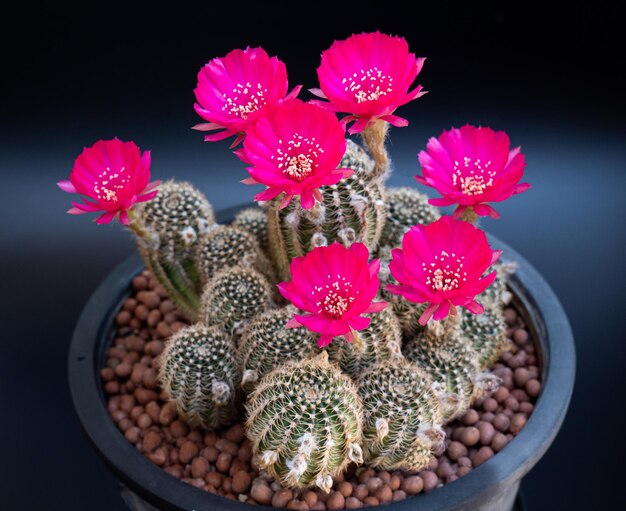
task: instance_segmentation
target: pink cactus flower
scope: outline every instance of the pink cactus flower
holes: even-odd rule
[[[140,152],[139,147],[133,142],[123,142],[116,138],[112,140],[100,140],[91,147],[85,148],[75,161],[69,180],[60,181],[56,184],[65,192],[85,195],[92,200],[83,199],[83,202],[72,202],[73,206],[67,213],[74,214],[82,214],[90,212],[104,212],[95,221],[99,224],[107,224],[119,215],[119,222],[127,226],[130,222],[128,212],[136,203],[150,200],[157,195],[158,180],[149,184],[151,157],[149,151]]]
[[[380,119],[398,127],[406,126],[409,121],[392,114],[397,108],[425,94],[420,84],[410,93],[409,88],[423,67],[424,58],[416,58],[414,54],[410,53],[405,39],[376,32],[354,35],[342,41],[335,41],[330,48],[322,53],[321,64],[317,71],[321,89],[311,89],[312,93],[331,102],[316,102],[339,112],[351,113],[342,122],[356,121],[348,131],[352,134],[361,132],[371,123]]]
[[[281,208],[286,207],[294,196],[300,196],[301,206],[306,209],[313,207],[316,199],[322,201],[320,186],[335,184],[353,173],[352,169],[337,168],[345,152],[346,146],[345,131],[333,113],[312,104],[293,99],[268,108],[255,124],[249,127],[243,147],[235,152],[244,162],[249,164],[248,171],[251,177],[242,181],[246,184],[263,184],[268,188],[254,197],[258,201],[266,201],[284,193]]]
[[[349,249],[336,242],[329,246],[315,248],[305,256],[293,259],[290,266],[292,281],[278,284],[278,289],[283,296],[306,314],[295,314],[293,319],[286,324],[287,328],[303,326],[321,335],[318,341],[318,347],[325,347],[337,336],[343,336],[348,342],[352,342],[355,336],[354,332],[366,328],[371,320],[361,314],[378,312],[386,308],[387,302],[373,302],[379,288],[378,274],[380,265],[379,260],[375,259],[368,263],[369,251],[363,243],[353,243]]]
[[[496,278],[496,271],[482,277],[488,267],[500,258],[501,251],[491,250],[484,232],[469,223],[445,216],[427,226],[419,225],[413,226],[403,237],[402,248],[393,249],[390,267],[391,274],[401,285],[389,285],[385,288],[392,293],[400,295],[413,303],[429,303],[418,322],[424,326],[432,316],[437,321],[457,312],[456,306],[462,306],[475,314],[484,313],[484,307],[475,301],[475,297],[486,289]]]
[[[477,216],[489,216],[496,219],[500,215],[487,203],[506,200],[512,195],[521,193],[531,188],[529,183],[519,183],[523,176],[525,161],[519,147],[510,151],[510,140],[505,132],[467,125],[461,128],[443,132],[438,138],[431,138],[427,145],[427,151],[421,151],[418,156],[422,169],[422,176],[415,176],[418,182],[436,189],[443,197],[429,200],[431,204],[439,206],[458,204],[453,216],[458,219],[467,208],[472,208]]]
[[[302,86],[297,86],[287,95],[288,87],[286,65],[276,57],[271,57],[261,48],[248,48],[244,50],[235,49],[222,58],[214,58],[200,70],[195,94],[197,102],[194,106],[195,110],[201,117],[209,122],[196,125],[194,129],[202,131],[224,130],[223,131],[205,136],[205,141],[218,141],[232,136],[236,136],[233,146],[237,145],[243,138],[247,129],[267,106],[272,105],[283,99],[296,97]]]

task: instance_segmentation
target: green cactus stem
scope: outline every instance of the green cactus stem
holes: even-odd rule
[[[232,224],[233,226],[244,230],[250,233],[254,236],[262,250],[267,251],[268,249],[268,225],[267,212],[258,207],[242,209],[236,216]]]
[[[248,417],[246,422],[247,434],[252,443],[253,452],[257,457],[260,468],[264,469],[282,485],[289,488],[304,488],[316,486],[326,492],[330,491],[334,477],[344,471],[350,462],[362,463],[361,441],[362,437],[361,422],[362,408],[355,384],[333,364],[329,363],[326,351],[318,356],[310,359],[285,363],[264,377],[250,396],[246,406]]]
[[[510,348],[510,343],[507,338],[506,333],[506,324],[500,308],[495,310],[486,308],[484,313],[475,315],[464,309],[461,314],[462,319],[461,326],[464,337],[468,340],[473,350],[478,355],[478,362],[481,369],[485,369],[492,366],[498,359],[503,352]]]

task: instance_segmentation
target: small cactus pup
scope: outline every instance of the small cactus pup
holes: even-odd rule
[[[334,342],[327,346],[330,361],[338,362],[342,370],[353,378],[357,378],[363,371],[373,365],[386,360],[390,360],[400,352],[402,341],[402,333],[399,322],[392,309],[388,307],[377,313],[366,315],[370,320],[368,327],[358,333],[362,349],[357,348],[353,343],[343,342]]]
[[[471,346],[473,351],[477,354],[479,366],[483,370],[493,365],[498,359],[503,352],[510,348],[510,343],[506,336],[506,324],[500,308],[493,309],[488,307],[483,314],[475,315],[464,310],[461,315],[462,319],[461,325],[463,336],[467,339]]]
[[[289,279],[288,269],[290,261],[296,257],[303,256],[315,247],[329,245],[337,241],[348,247],[355,242],[363,243],[371,252],[377,247],[386,219],[386,208],[383,198],[382,182],[374,176],[374,163],[361,147],[351,140],[347,140],[345,154],[339,163],[339,167],[352,169],[354,173],[335,184],[321,187],[319,191],[321,198],[311,209],[302,209],[299,199],[295,199],[287,207],[281,208],[281,204],[276,200],[270,203],[268,211],[269,251],[282,278]]]
[[[257,314],[268,309],[271,304],[271,288],[266,278],[258,272],[251,268],[234,267],[222,270],[215,275],[207,284],[201,298],[201,306],[200,317],[209,326],[218,325],[226,332],[230,334],[240,334],[247,323]]]
[[[317,247],[305,256],[294,259],[291,263],[292,280],[278,284],[279,293],[299,310],[287,324],[287,328],[294,328],[302,325],[320,335],[317,345],[321,348],[331,343],[336,336],[343,336],[347,342],[353,342],[358,351],[364,351],[364,346],[358,332],[368,327],[372,319],[362,315],[378,313],[387,306],[387,302],[373,302],[379,290],[379,262],[376,258],[369,263],[369,251],[363,243],[355,243],[348,248],[336,242],[326,247]]]
[[[457,205],[453,216],[474,223],[482,216],[488,216],[495,219],[499,218],[499,214],[489,203],[502,201],[530,189],[530,184],[519,182],[523,178],[525,163],[524,155],[520,151],[520,147],[510,149],[510,139],[504,131],[495,131],[490,128],[467,125],[458,129],[454,128],[444,132],[437,138],[431,138],[428,142],[426,150],[419,153],[419,161],[422,168],[422,175],[415,176],[419,183],[436,189],[442,197],[429,200],[431,204],[438,206]]]
[[[480,294],[479,298],[486,309],[498,310],[501,312],[503,308],[510,304],[514,296],[507,287],[508,278],[516,271],[516,264],[511,262],[504,262],[499,260],[494,263],[490,269],[496,272],[496,277],[492,285]]]
[[[386,224],[379,244],[391,247],[397,247],[401,245],[403,236],[412,226],[417,224],[426,225],[437,220],[442,216],[438,208],[428,203],[428,197],[414,189],[406,187],[401,187],[393,188],[391,187],[386,189],[386,202],[388,210]]]
[[[190,184],[185,182],[168,181],[160,186],[159,194],[152,200],[142,205],[137,211],[137,220],[147,235],[137,237],[140,252],[147,268],[153,273],[183,314],[193,321],[198,319],[199,297],[202,291],[200,272],[195,255],[195,248],[198,238],[207,233],[209,229],[215,222],[213,208],[202,193]]]
[[[246,432],[259,465],[285,487],[296,489],[315,486],[329,493],[333,483],[333,478],[343,472],[350,462],[362,463],[361,442],[362,438],[361,419],[363,411],[355,384],[333,364],[329,363],[326,351],[313,358],[285,363],[261,379],[256,388],[249,397],[246,406],[247,413]]]
[[[233,226],[243,230],[252,234],[263,251],[268,251],[268,225],[267,212],[259,207],[252,207],[250,208],[245,208],[237,213],[233,222],[232,223]]]
[[[408,91],[422,68],[425,59],[416,57],[409,51],[406,39],[376,32],[356,34],[342,41],[335,41],[329,49],[323,52],[318,74],[320,89],[311,89],[313,93],[324,99],[328,99],[333,110],[350,114],[343,121],[355,121],[349,130],[350,134],[361,133],[376,164],[376,173],[379,177],[387,172],[389,164],[384,144],[389,124],[399,127],[406,126],[409,121],[393,114],[397,108],[425,94],[420,84],[413,91]]]
[[[204,285],[218,272],[222,269],[237,266],[255,268],[269,278],[273,278],[273,267],[261,250],[252,234],[236,227],[228,226],[215,226],[196,243],[196,260],[200,273],[201,281]]]
[[[213,430],[229,424],[235,419],[238,394],[237,383],[239,378],[232,339],[217,327],[208,328],[202,325],[194,325],[181,330],[168,340],[161,356],[159,377],[162,389],[174,403],[179,414],[192,426]]]
[[[247,392],[251,392],[261,378],[283,363],[292,360],[300,360],[311,354],[315,343],[315,335],[304,327],[286,329],[285,325],[294,316],[295,308],[290,305],[283,308],[261,312],[246,326],[239,341],[237,349],[237,359],[242,372],[242,389]]]
[[[433,455],[442,454],[444,447],[445,433],[443,429],[444,411],[436,387],[428,374],[399,355],[392,360],[383,362],[369,367],[357,380],[358,391],[363,403],[364,414],[363,431],[364,460],[369,466],[386,470],[404,470],[417,471],[427,467]]]

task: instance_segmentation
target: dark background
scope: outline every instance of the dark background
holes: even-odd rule
[[[3,314],[0,365],[2,456],[0,460],[1,509],[122,510],[115,482],[88,445],[73,412],[66,381],[66,357],[72,329],[83,304],[103,277],[135,250],[131,238],[116,226],[98,227],[86,218],[65,215],[71,197],[56,188],[54,182],[68,177],[73,161],[83,147],[113,136],[133,140],[153,153],[153,177],[187,179],[202,189],[217,209],[251,200],[254,188],[237,183],[246,174],[242,164],[228,152],[227,143],[206,144],[190,127],[198,121],[192,109],[196,73],[203,63],[236,47],[260,45],[286,62],[291,83],[315,87],[320,52],[353,32],[379,30],[406,36],[412,50],[428,59],[418,81],[431,93],[398,112],[411,120],[409,127],[393,131],[390,149],[396,168],[390,184],[415,185],[416,155],[429,137],[467,122],[505,130],[526,155],[530,191],[497,207],[503,218],[482,225],[513,246],[544,274],[567,310],[576,338],[579,365],[575,392],[567,419],[554,445],[522,483],[529,510],[612,509],[623,484],[624,441],[617,434],[624,424],[618,418],[624,402],[626,342],[619,320],[626,317],[624,302],[626,155],[623,103],[624,80],[617,77],[624,58],[617,50],[622,29],[616,9],[599,1],[552,10],[546,5],[471,2],[418,4],[412,16],[397,3],[387,1],[371,7],[358,2],[261,4],[203,2],[202,7],[186,8],[179,2],[143,10],[127,5],[83,3],[81,8],[28,5],[12,15],[5,12],[2,32],[0,156],[0,263]]]

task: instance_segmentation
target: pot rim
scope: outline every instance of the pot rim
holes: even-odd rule
[[[565,311],[551,288],[535,268],[521,255],[496,237],[487,235],[493,247],[504,251],[503,260],[517,263],[517,270],[509,280],[515,300],[535,338],[539,340],[542,363],[542,390],[532,414],[523,429],[503,450],[459,479],[432,491],[384,506],[391,511],[411,511],[471,509],[473,502],[482,502],[497,495],[501,487],[515,483],[532,468],[548,449],[562,425],[572,394],[575,376],[575,350],[573,336]],[[83,429],[101,458],[123,483],[142,497],[165,510],[189,510],[200,511],[216,509],[245,511],[253,508],[243,502],[230,500],[194,487],[170,475],[139,452],[121,433],[109,415],[99,374],[106,350],[112,339],[111,325],[120,306],[128,293],[130,279],[144,268],[140,258],[136,253],[127,259],[105,278],[86,304],[77,322],[69,351],[68,374],[72,400]],[[251,204],[244,204],[217,212],[219,222],[231,221],[235,213]],[[255,509],[276,509],[270,506],[255,506]]]

